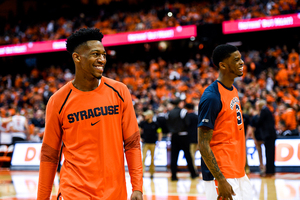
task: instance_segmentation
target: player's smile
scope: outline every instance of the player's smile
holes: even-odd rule
[[[243,65],[237,69],[240,71],[243,72]]]
[[[101,66],[97,65],[99,66],[94,65],[93,67],[97,69],[95,70],[97,70],[101,73],[103,73],[104,67],[103,63]]]

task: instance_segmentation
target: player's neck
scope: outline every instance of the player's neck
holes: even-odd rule
[[[234,77],[233,79],[226,77],[225,77],[220,74],[217,80],[221,82],[222,84],[228,88],[231,88],[234,82]]]
[[[79,90],[82,91],[91,91],[96,89],[99,85],[99,79],[94,79],[90,80],[77,78],[75,76],[75,78],[72,82],[73,86]]]

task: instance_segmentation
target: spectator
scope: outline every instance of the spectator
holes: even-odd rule
[[[40,134],[41,136],[40,129],[38,127],[34,127],[34,129],[32,135],[31,133],[29,137],[29,141],[34,142],[41,142]]]
[[[260,174],[262,177],[265,173],[265,167],[263,162],[262,151],[262,147],[261,147],[263,143],[262,134],[263,134],[260,126],[258,126],[259,112],[259,102],[258,100],[255,104],[255,108],[256,107],[252,114],[253,114],[253,116],[250,123],[252,128],[251,130],[253,137],[253,138],[258,155],[259,160],[259,164]]]
[[[45,115],[43,111],[43,110],[40,109],[35,112],[35,116],[31,119],[31,123],[36,127],[43,130],[43,129],[45,126]]]
[[[146,167],[145,165],[145,161],[147,154],[148,150],[150,150],[151,157],[151,161],[149,169],[150,174],[150,178],[154,178],[153,177],[155,171],[154,160],[155,153],[155,149],[157,142],[161,141],[162,137],[162,130],[157,122],[153,122],[153,116],[154,114],[152,110],[148,110],[143,113],[144,119],[139,125],[140,128],[141,138],[143,145],[143,152],[142,150],[143,156],[143,171],[145,172]]]
[[[190,146],[190,151],[193,163],[194,168],[197,174],[197,167],[195,163],[195,155],[198,150],[199,150],[198,143],[198,127],[197,129],[198,121],[198,117],[196,113],[195,114],[194,104],[190,103],[186,103],[185,107],[187,110],[186,118],[187,116],[188,120],[187,120],[189,124],[186,126],[188,127],[187,130],[189,138]]]
[[[16,113],[13,117],[12,115],[12,121],[7,124],[7,129],[11,132],[12,138],[12,143],[14,144],[18,141],[26,141],[28,138],[29,132],[29,128],[28,121],[25,117],[20,114],[20,110],[18,109],[16,109]]]
[[[187,129],[187,125],[189,124],[188,119],[186,116],[187,110],[183,109],[184,101],[183,101],[179,99],[175,99],[171,101],[171,102],[174,106],[172,110],[170,110],[167,116],[167,122],[169,130],[171,133],[171,172],[172,174],[171,179],[172,181],[176,181],[178,180],[177,175],[177,163],[178,159],[179,151],[183,149],[184,153],[192,179],[196,178],[198,176],[195,171],[192,160],[190,150],[190,144]]]
[[[157,112],[158,112],[156,116],[155,117],[156,120],[159,125],[159,127],[161,127],[163,135],[164,134],[170,133],[169,132],[167,124],[166,116],[167,110],[163,104],[162,105],[161,104],[159,108],[158,106]]]
[[[291,104],[283,104],[283,112],[281,116],[280,115],[280,120],[283,126],[283,131],[282,135],[286,136],[290,135],[291,136],[299,136],[299,134],[297,128],[296,112],[295,111],[290,105]]]
[[[275,172],[275,142],[276,138],[275,121],[274,117],[272,113],[266,105],[266,101],[264,100],[259,100],[257,104],[258,104],[259,113],[259,117],[257,121],[257,127],[260,127],[262,140],[263,140],[265,148],[266,162],[266,167],[265,174],[262,176],[269,177],[274,176]]]

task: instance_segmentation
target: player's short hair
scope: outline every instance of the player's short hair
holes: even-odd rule
[[[232,53],[238,50],[239,49],[235,46],[227,44],[221,44],[223,45],[219,45],[213,50],[212,57],[213,64],[218,68],[219,68],[219,63],[223,61],[227,58],[231,56]]]
[[[70,35],[67,39],[66,43],[67,51],[72,54],[78,46],[83,44],[90,40],[100,40],[98,41],[102,42],[103,35],[98,28],[81,28]]]

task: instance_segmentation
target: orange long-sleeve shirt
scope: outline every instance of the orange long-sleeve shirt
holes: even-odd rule
[[[38,200],[49,200],[56,171],[61,143],[63,141],[63,152],[65,159],[60,172],[60,181],[59,194],[66,200],[80,199],[103,200],[127,200],[127,192],[125,178],[124,155],[124,148],[133,190],[142,191],[143,175],[140,145],[140,136],[137,122],[131,99],[130,92],[124,84],[102,76],[100,85],[95,90],[86,92],[80,91],[74,87],[71,82],[68,83],[54,94],[50,99],[47,105],[45,134],[41,152],[41,159],[39,175],[38,196]]]

